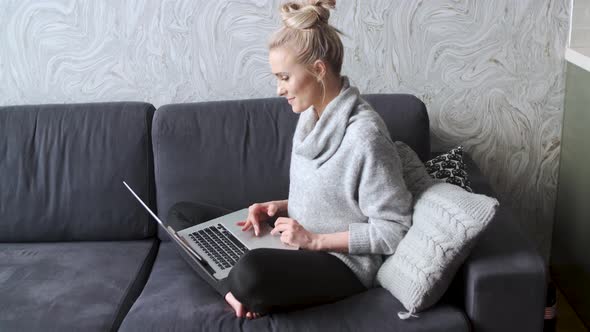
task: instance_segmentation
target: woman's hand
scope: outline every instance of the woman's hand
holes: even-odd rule
[[[295,220],[290,218],[281,217],[276,220],[274,229],[270,232],[273,236],[280,233],[281,239],[280,237],[281,242],[291,246],[298,247],[301,249],[314,250],[318,250],[318,243],[319,235],[308,231]]]
[[[250,206],[249,209],[247,220],[238,222],[237,225],[242,226],[242,231],[246,231],[254,227],[254,232],[257,237],[260,233],[260,224],[268,219],[273,216],[283,214],[287,212],[287,200],[282,201],[273,201],[262,203],[256,203]]]

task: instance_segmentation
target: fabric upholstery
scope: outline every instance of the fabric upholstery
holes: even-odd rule
[[[154,234],[155,227],[148,215],[125,189],[121,180],[126,180],[140,196],[153,205],[153,176],[150,137],[150,125],[154,110],[152,104],[131,102],[82,104],[14,106],[0,107],[0,242],[121,240],[142,239]]]
[[[315,330],[463,331],[470,330],[470,325],[478,331],[536,331],[542,329],[545,273],[542,260],[526,237],[516,228],[518,221],[506,211],[499,210],[493,223],[484,233],[442,300],[415,320],[400,321],[395,314],[402,306],[386,289],[376,288],[339,302],[288,313],[273,314],[256,320],[237,319],[225,301],[183,261],[172,243],[163,243],[146,285],[157,250],[154,240],[133,241],[45,243],[5,243],[1,242],[130,239],[140,239],[154,234],[154,224],[119,182],[124,178],[150,205],[154,204],[150,140],[150,123],[153,107],[143,102],[0,107],[0,326],[0,331],[96,331],[117,330],[121,322],[123,331],[198,330],[271,330],[290,331]],[[204,201],[236,209],[249,203],[287,193],[291,137],[297,120],[285,101],[278,98],[164,106],[156,115],[153,137],[158,139],[155,162],[160,164],[158,188],[159,214],[164,216],[171,205],[179,201]],[[428,117],[424,106],[417,98],[406,95],[367,95],[367,99],[384,118],[393,139],[407,142],[425,162],[429,157],[430,143]],[[482,173],[470,171],[470,159],[466,158],[474,192],[493,194]]]
[[[482,172],[469,154],[463,153],[463,160],[470,179],[471,187],[473,192],[486,195],[492,197],[496,197],[497,195],[495,191],[491,187],[489,181],[482,173]],[[439,153],[432,153],[431,157],[435,157]]]
[[[362,331],[368,330],[385,331],[469,331],[469,323],[460,309],[450,304],[444,302],[432,309],[424,312],[419,321],[401,321],[392,313],[402,309],[402,305],[383,288],[376,288],[337,302],[285,313],[275,313],[253,320],[236,318],[232,309],[215,290],[195,274],[177,253],[172,243],[162,242],[151,275],[142,293],[123,322],[120,331],[186,331],[190,330],[217,331]]]
[[[103,242],[27,243],[22,244],[12,243],[0,243],[0,331],[106,331],[116,329],[143,287],[156,253],[157,243],[154,239],[138,241]]]
[[[462,267],[456,278],[460,283],[460,289],[455,290],[457,294],[463,294],[465,311],[475,331],[541,331],[543,327],[543,314],[546,290],[546,270],[545,263],[529,237],[525,235],[519,227],[519,221],[507,207],[500,205],[493,220],[488,227],[481,235]],[[470,157],[464,154],[464,158],[474,192],[494,196],[494,192],[487,180]]]
[[[242,208],[256,202],[288,198],[289,170],[293,135],[298,117],[283,98],[258,99],[163,105],[155,112],[152,135],[153,139],[158,211],[160,216],[165,216],[172,205],[180,201],[204,202],[234,210]],[[428,117],[424,105],[413,95],[364,95],[363,97],[381,114],[394,140],[401,140],[408,143],[425,161],[428,157],[430,142]]]

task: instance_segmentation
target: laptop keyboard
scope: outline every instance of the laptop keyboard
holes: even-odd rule
[[[189,236],[215,263],[221,270],[224,270],[234,266],[241,256],[249,250],[236,238],[221,224],[217,224],[189,234]]]

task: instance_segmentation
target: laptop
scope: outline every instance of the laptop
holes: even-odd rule
[[[245,208],[212,220],[180,230],[175,230],[171,227],[164,224],[138,196],[124,180],[124,185],[157,222],[178,245],[206,273],[217,280],[225,279],[232,268],[243,254],[253,249],[260,248],[269,248],[289,250],[298,250],[298,248],[284,244],[280,240],[280,236],[271,235],[272,226],[265,222],[261,222],[259,236],[255,236],[253,230],[241,231],[242,226],[238,226],[237,222],[246,220],[248,215],[248,209]],[[189,264],[194,267],[194,264]]]

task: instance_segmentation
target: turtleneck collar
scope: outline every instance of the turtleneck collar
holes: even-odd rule
[[[303,112],[299,119],[293,140],[293,151],[294,153],[312,161],[319,167],[331,157],[337,150],[341,143],[346,131],[350,115],[354,109],[358,102],[359,96],[358,88],[350,86],[348,78],[344,75],[342,78],[342,87],[340,93],[326,106],[319,119],[316,114],[314,107],[312,106]]]

